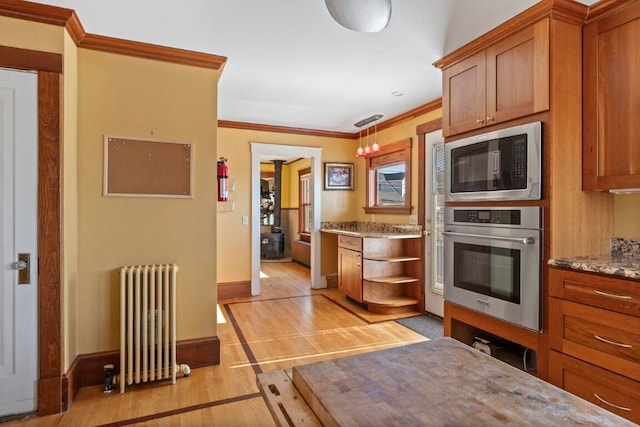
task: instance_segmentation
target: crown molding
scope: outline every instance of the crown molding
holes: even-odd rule
[[[438,98],[428,103],[422,105],[416,108],[382,122],[377,125],[378,131],[386,129],[396,125],[402,122],[413,119],[420,116],[436,110],[442,107],[442,99]]]
[[[589,8],[588,14],[586,20],[587,23],[603,17],[615,10],[626,6],[631,4],[637,0],[600,0]]]
[[[218,128],[229,128],[245,130],[271,132],[278,133],[293,134],[311,136],[347,139],[356,139],[358,134],[354,134],[346,132],[342,132],[318,130],[280,126],[264,124],[242,122],[223,120],[218,120]]]
[[[218,128],[231,128],[244,130],[261,131],[290,134],[346,139],[358,139],[359,135],[359,131],[354,133],[297,128],[280,126],[223,120],[218,120]],[[442,107],[442,100],[439,98],[435,100],[418,107],[405,113],[385,121],[377,125],[378,130],[389,128],[400,123],[417,117],[438,109]]]
[[[85,34],[78,46],[82,48],[142,58],[156,60],[219,70],[223,69],[227,59],[226,57],[187,50],[139,42],[92,34]]]
[[[486,33],[461,47],[432,64],[439,69],[444,69],[465,58],[480,51],[525,27],[547,17],[552,17],[558,20],[579,25],[583,25],[589,8],[585,5],[572,0],[541,0],[541,1]]]
[[[66,26],[71,16],[75,14],[74,10],[20,0],[0,0],[0,15],[15,18],[55,25],[60,26]]]
[[[0,0],[0,15],[15,18],[32,21],[64,27],[78,48],[90,49],[136,57],[218,70],[218,80],[228,59],[226,57],[181,49],[91,34],[87,34],[74,10],[20,0]]]

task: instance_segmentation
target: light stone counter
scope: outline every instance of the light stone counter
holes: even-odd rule
[[[320,232],[347,235],[356,237],[373,238],[401,239],[405,238],[419,238],[423,236],[420,225],[412,225],[392,224],[368,222],[352,221],[345,221],[343,222],[322,222]]]
[[[579,271],[599,273],[629,279],[640,280],[640,240],[613,238],[611,242],[611,252],[608,254],[601,254],[585,256],[565,257],[561,258],[549,259],[548,264],[555,267],[568,268]]]

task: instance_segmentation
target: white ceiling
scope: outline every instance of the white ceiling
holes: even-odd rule
[[[394,0],[390,24],[380,33],[357,33],[342,27],[332,19],[322,0],[185,0],[181,2],[157,0],[44,0],[43,3],[75,9],[87,33],[97,34],[226,56],[228,60],[219,83],[219,119],[318,130],[356,132],[355,122],[377,113],[383,114],[382,122],[441,97],[441,74],[432,63],[532,5],[536,0]],[[401,92],[403,96],[392,96],[394,91]],[[582,3],[591,4],[596,0],[587,0]]]

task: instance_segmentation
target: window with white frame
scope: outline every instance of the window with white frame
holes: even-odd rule
[[[302,240],[306,240],[305,237],[310,238],[311,228],[312,230],[311,207],[311,195],[310,191],[311,185],[311,179],[310,168],[299,170],[299,231]]]

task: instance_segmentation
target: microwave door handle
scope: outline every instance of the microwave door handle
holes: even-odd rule
[[[493,153],[493,177],[499,177],[500,175],[499,171],[500,165],[500,151],[496,149]]]
[[[446,236],[468,237],[475,238],[489,239],[503,241],[520,243],[526,245],[530,245],[535,244],[535,237],[523,237],[519,238],[515,237],[508,237],[488,235],[474,234],[453,232],[449,231],[445,231],[442,233]]]

